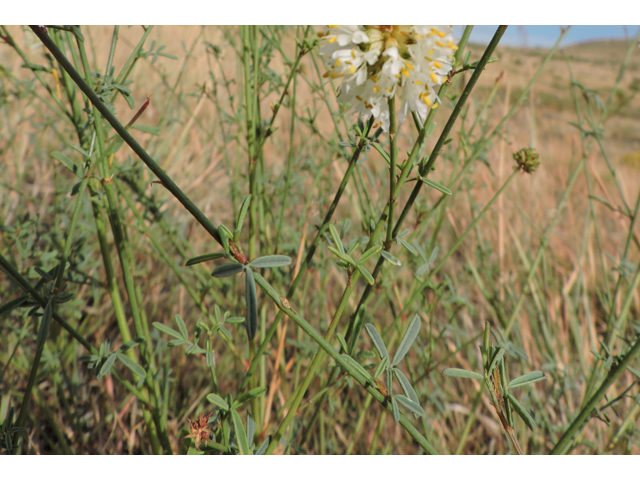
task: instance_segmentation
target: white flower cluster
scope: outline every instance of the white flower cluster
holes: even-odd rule
[[[339,26],[329,25],[326,30],[317,34],[323,39],[320,53],[325,56],[328,70],[323,76],[343,80],[337,91],[338,102],[351,104],[355,112],[366,119],[373,115],[376,120],[374,128],[381,127],[387,132],[389,125],[388,99],[397,93],[399,86],[403,88],[405,99],[399,113],[399,123],[403,122],[408,112],[413,110],[424,120],[430,108],[436,108],[439,102],[435,86],[442,84],[451,70],[451,62],[457,47],[452,26],[408,25],[364,25]]]

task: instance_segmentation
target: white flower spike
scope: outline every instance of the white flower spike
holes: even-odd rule
[[[377,122],[372,126],[388,131],[389,121],[388,99],[394,96],[400,87],[404,91],[405,99],[399,113],[399,123],[403,122],[409,110],[415,112],[424,120],[430,108],[436,108],[439,102],[435,88],[444,82],[452,67],[451,62],[457,47],[452,26],[408,25],[375,25],[339,26],[329,25],[326,30],[318,34],[322,39],[321,54],[325,56],[328,70],[323,77],[335,79],[342,78],[342,82],[336,93],[339,102],[351,104],[354,112],[366,119],[373,116]]]

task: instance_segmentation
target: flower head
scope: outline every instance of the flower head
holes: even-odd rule
[[[452,26],[402,25],[366,25],[362,26],[328,26],[326,30],[318,34],[323,39],[320,53],[325,56],[328,69],[324,78],[343,79],[337,93],[338,102],[351,104],[354,111],[364,118],[375,117],[375,126],[388,130],[389,120],[388,99],[392,97],[402,88],[406,96],[400,111],[399,119],[401,123],[409,111],[414,111],[424,120],[430,108],[435,108],[439,101],[435,87],[443,83],[452,67],[451,63],[454,53],[457,49]]]
[[[529,174],[534,172],[540,164],[538,152],[534,149],[530,148],[524,148],[513,154],[513,157],[517,164],[515,168],[516,170],[520,169]]]

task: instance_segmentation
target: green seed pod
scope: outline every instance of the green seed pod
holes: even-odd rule
[[[536,170],[540,163],[539,159],[539,155],[535,149],[529,148],[524,148],[513,154],[513,157],[517,164],[517,169],[521,169],[527,173],[531,173]]]

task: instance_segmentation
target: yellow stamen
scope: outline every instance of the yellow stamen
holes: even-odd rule
[[[349,71],[352,74],[356,72],[356,70],[355,66],[351,65]]]
[[[351,55],[354,60],[356,58],[356,54],[355,49],[352,49],[351,51]]]
[[[422,99],[426,105],[430,106],[434,103],[430,100],[429,96],[425,95],[424,96]]]
[[[434,65],[436,68],[440,68],[442,67],[441,63],[440,63],[436,61],[435,60]]]
[[[423,85],[423,82],[422,82],[418,80],[414,80],[414,83],[418,85]]]
[[[341,64],[340,60],[336,60],[336,64],[339,68],[341,65]]]
[[[409,62],[405,62],[405,66],[410,70],[414,70],[414,68]]]
[[[390,93],[394,90],[392,88],[388,87],[387,86],[386,90],[389,94]]]
[[[405,77],[409,77],[410,74],[409,74],[408,70],[407,70],[403,68],[402,67],[401,72]]]
[[[432,72],[430,75],[431,80],[435,83],[438,83],[439,82],[437,76]]]
[[[442,38],[446,36],[447,35],[443,32],[438,32],[438,36]]]
[[[372,74],[370,78],[371,78],[371,80],[375,83],[377,83],[379,79],[377,74]]]
[[[437,42],[436,40],[436,45],[438,45],[440,47],[445,47],[446,45],[445,46],[444,42],[438,40]]]
[[[330,43],[331,44],[336,42],[337,41],[337,37],[335,36],[333,37],[332,37],[328,39],[328,43]]]
[[[373,89],[373,92],[377,94],[381,89],[382,88],[378,85],[375,85]]]

